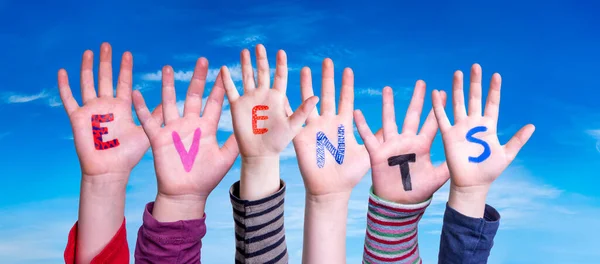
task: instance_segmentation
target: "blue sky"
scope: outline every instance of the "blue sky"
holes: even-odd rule
[[[0,186],[0,259],[9,263],[60,263],[69,228],[76,221],[80,172],[72,140],[70,124],[58,98],[55,74],[60,67],[67,68],[75,96],[79,98],[78,73],[82,52],[91,48],[98,57],[100,44],[105,41],[112,43],[115,59],[128,49],[134,56],[134,87],[143,91],[150,106],[160,101],[160,83],[155,76],[164,64],[171,64],[178,73],[177,94],[183,100],[195,58],[207,56],[212,70],[224,65],[232,66],[235,79],[240,50],[263,42],[272,60],[278,48],[286,50],[291,69],[287,93],[294,107],[299,105],[299,69],[305,65],[313,68],[314,87],[319,91],[320,63],[325,56],[334,59],[338,92],[343,67],[353,67],[356,78],[356,107],[362,109],[373,129],[380,128],[381,88],[386,85],[394,87],[397,119],[401,123],[415,80],[424,79],[428,85],[427,108],[431,106],[429,93],[433,88],[450,90],[453,71],[459,69],[468,74],[471,63],[481,63],[487,82],[494,71],[503,75],[502,103],[499,124],[500,140],[505,143],[523,124],[534,123],[538,129],[515,161],[493,185],[487,201],[501,212],[502,220],[489,263],[597,263],[600,259],[598,244],[600,217],[600,100],[598,73],[600,33],[599,5],[593,2],[547,1],[533,4],[527,1],[450,3],[446,1],[373,1],[369,2],[335,1],[279,1],[275,4],[246,1],[172,3],[166,4],[162,1],[85,3],[81,2],[26,5],[18,2],[1,0],[0,5],[0,68],[0,111],[4,112],[0,135],[3,174]],[[208,233],[203,241],[203,260],[207,263],[222,263],[222,257],[234,255],[233,222],[227,192],[229,186],[240,177],[237,163],[210,197],[207,212]],[[282,178],[289,184],[286,200],[286,229],[291,262],[300,264],[304,192],[293,149],[289,147],[282,155]],[[145,203],[152,200],[156,190],[152,158],[149,153],[133,171],[128,189],[126,214],[130,248],[134,249],[135,237]],[[369,179],[368,174],[354,190],[350,204],[348,227],[348,263],[358,263],[362,255]],[[449,189],[445,185],[436,195],[420,225],[420,251],[426,263],[436,263],[443,212]],[[231,130],[230,114],[226,106],[220,126],[219,140],[224,141]],[[439,136],[432,149],[433,161],[445,160]]]

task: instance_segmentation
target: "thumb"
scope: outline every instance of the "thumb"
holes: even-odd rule
[[[290,126],[296,135],[302,127],[309,115],[315,108],[319,100],[318,96],[313,96],[303,101],[303,102],[296,111],[292,113],[288,120]]]

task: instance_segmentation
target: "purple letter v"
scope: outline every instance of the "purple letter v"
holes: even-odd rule
[[[197,128],[194,133],[193,141],[191,146],[189,152],[186,151],[184,146],[178,133],[175,131],[172,132],[172,136],[175,147],[180,157],[186,172],[190,172],[192,168],[195,158],[199,150],[199,141],[201,136],[201,132],[200,128]]]

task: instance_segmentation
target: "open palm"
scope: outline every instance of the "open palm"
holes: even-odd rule
[[[240,96],[231,78],[228,68],[223,66],[221,73],[223,77],[224,84],[231,107],[234,132],[237,139],[242,157],[254,157],[277,156],[288,144],[301,128],[308,115],[318,101],[317,97],[307,98],[296,112],[289,117],[286,111],[287,99],[286,95],[287,77],[287,60],[285,52],[281,50],[277,53],[275,77],[272,89],[270,89],[270,72],[265,47],[260,44],[256,46],[257,82],[255,85],[249,50],[243,50],[241,57],[241,62],[244,87],[244,95]]]
[[[234,137],[230,136],[221,149],[218,144],[216,134],[223,104],[225,91],[222,85],[221,74],[217,78],[201,118],[202,98],[206,82],[208,67],[208,61],[202,57],[197,62],[188,90],[184,108],[184,116],[180,117],[177,106],[173,70],[170,66],[164,66],[162,74],[163,81],[162,90],[162,101],[165,125],[161,129],[161,123],[149,113],[141,93],[135,91],[133,99],[137,115],[151,143],[154,158],[158,184],[158,196],[173,197],[187,195],[205,199],[222,179],[233,164],[238,154],[238,148]]]
[[[343,71],[342,86],[338,112],[336,116],[335,101],[334,66],[330,58],[323,61],[322,78],[321,114],[314,108],[306,121],[306,125],[293,141],[300,169],[308,193],[315,196],[342,193],[350,193],[352,189],[368,171],[369,165],[368,154],[364,146],[358,144],[354,136],[353,129],[354,87],[354,78],[352,70],[348,68]],[[310,68],[306,67],[301,70],[301,91],[303,100],[314,95],[312,84]],[[335,148],[334,153],[330,152],[331,147],[323,146],[324,142],[324,135],[331,145]],[[345,141],[343,146],[339,144],[341,137]]]
[[[127,175],[140,160],[149,147],[149,142],[141,127],[137,126],[133,121],[131,107],[133,57],[128,51],[123,54],[115,97],[113,93],[112,62],[112,52],[110,44],[104,42],[101,47],[98,86],[98,95],[94,87],[93,64],[93,53],[89,50],[83,53],[81,72],[81,90],[83,106],[79,106],[73,96],[69,85],[67,72],[62,68],[58,73],[58,83],[61,99],[71,122],[76,149],[79,157],[83,175],[89,176],[110,175]],[[152,115],[162,124],[162,113],[160,105]],[[98,135],[93,132],[99,130],[105,130]],[[100,122],[93,122],[94,118]]]
[[[474,64],[471,70],[468,115],[464,104],[463,83],[463,74],[459,70],[455,73],[453,83],[453,104],[455,125],[451,126],[444,109],[442,97],[439,91],[433,91],[432,97],[435,115],[442,134],[446,157],[451,175],[453,186],[464,188],[482,188],[487,189],[490,185],[514,159],[519,151],[533,133],[535,128],[530,124],[523,127],[512,137],[506,145],[501,145],[497,136],[497,125],[500,99],[501,77],[496,72],[492,77],[484,113],[482,116],[482,73],[481,68],[478,64]]]
[[[358,130],[369,152],[372,172],[373,190],[376,195],[390,201],[405,204],[413,204],[423,202],[432,196],[449,178],[448,168],[445,163],[434,168],[430,158],[430,148],[438,128],[433,111],[430,112],[419,134],[417,133],[425,95],[425,83],[419,80],[415,87],[412,99],[406,114],[401,134],[398,134],[394,110],[393,93],[391,88],[387,87],[383,89],[383,142],[379,141],[370,130],[360,109],[355,111],[355,118]],[[401,166],[407,166],[407,169],[401,172]],[[446,95],[442,92],[444,102]]]

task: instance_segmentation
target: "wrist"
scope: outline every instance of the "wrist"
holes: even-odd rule
[[[130,172],[123,172],[121,173],[108,173],[100,175],[96,175],[90,176],[91,175],[82,174],[81,187],[81,194],[87,193],[92,194],[96,196],[104,196],[109,198],[117,194],[122,194],[124,195],[126,188]]]
[[[341,193],[335,193],[320,195],[313,195],[306,192],[306,199],[307,209],[309,206],[316,209],[323,208],[334,208],[345,207],[347,208],[350,197],[350,192],[346,193],[345,191]]]
[[[264,198],[277,192],[280,188],[279,165],[279,155],[270,155],[272,156],[248,157],[242,157],[242,161],[240,183],[240,198],[244,200],[256,200]]]
[[[182,220],[187,220],[200,219],[204,217],[205,206],[207,197],[195,195],[165,195],[158,192],[152,212],[153,217],[159,222],[174,222]]]
[[[463,215],[475,218],[482,218],[484,215],[486,200],[490,185],[472,186],[457,186],[451,183],[450,188],[450,193],[448,203],[449,206]]]

